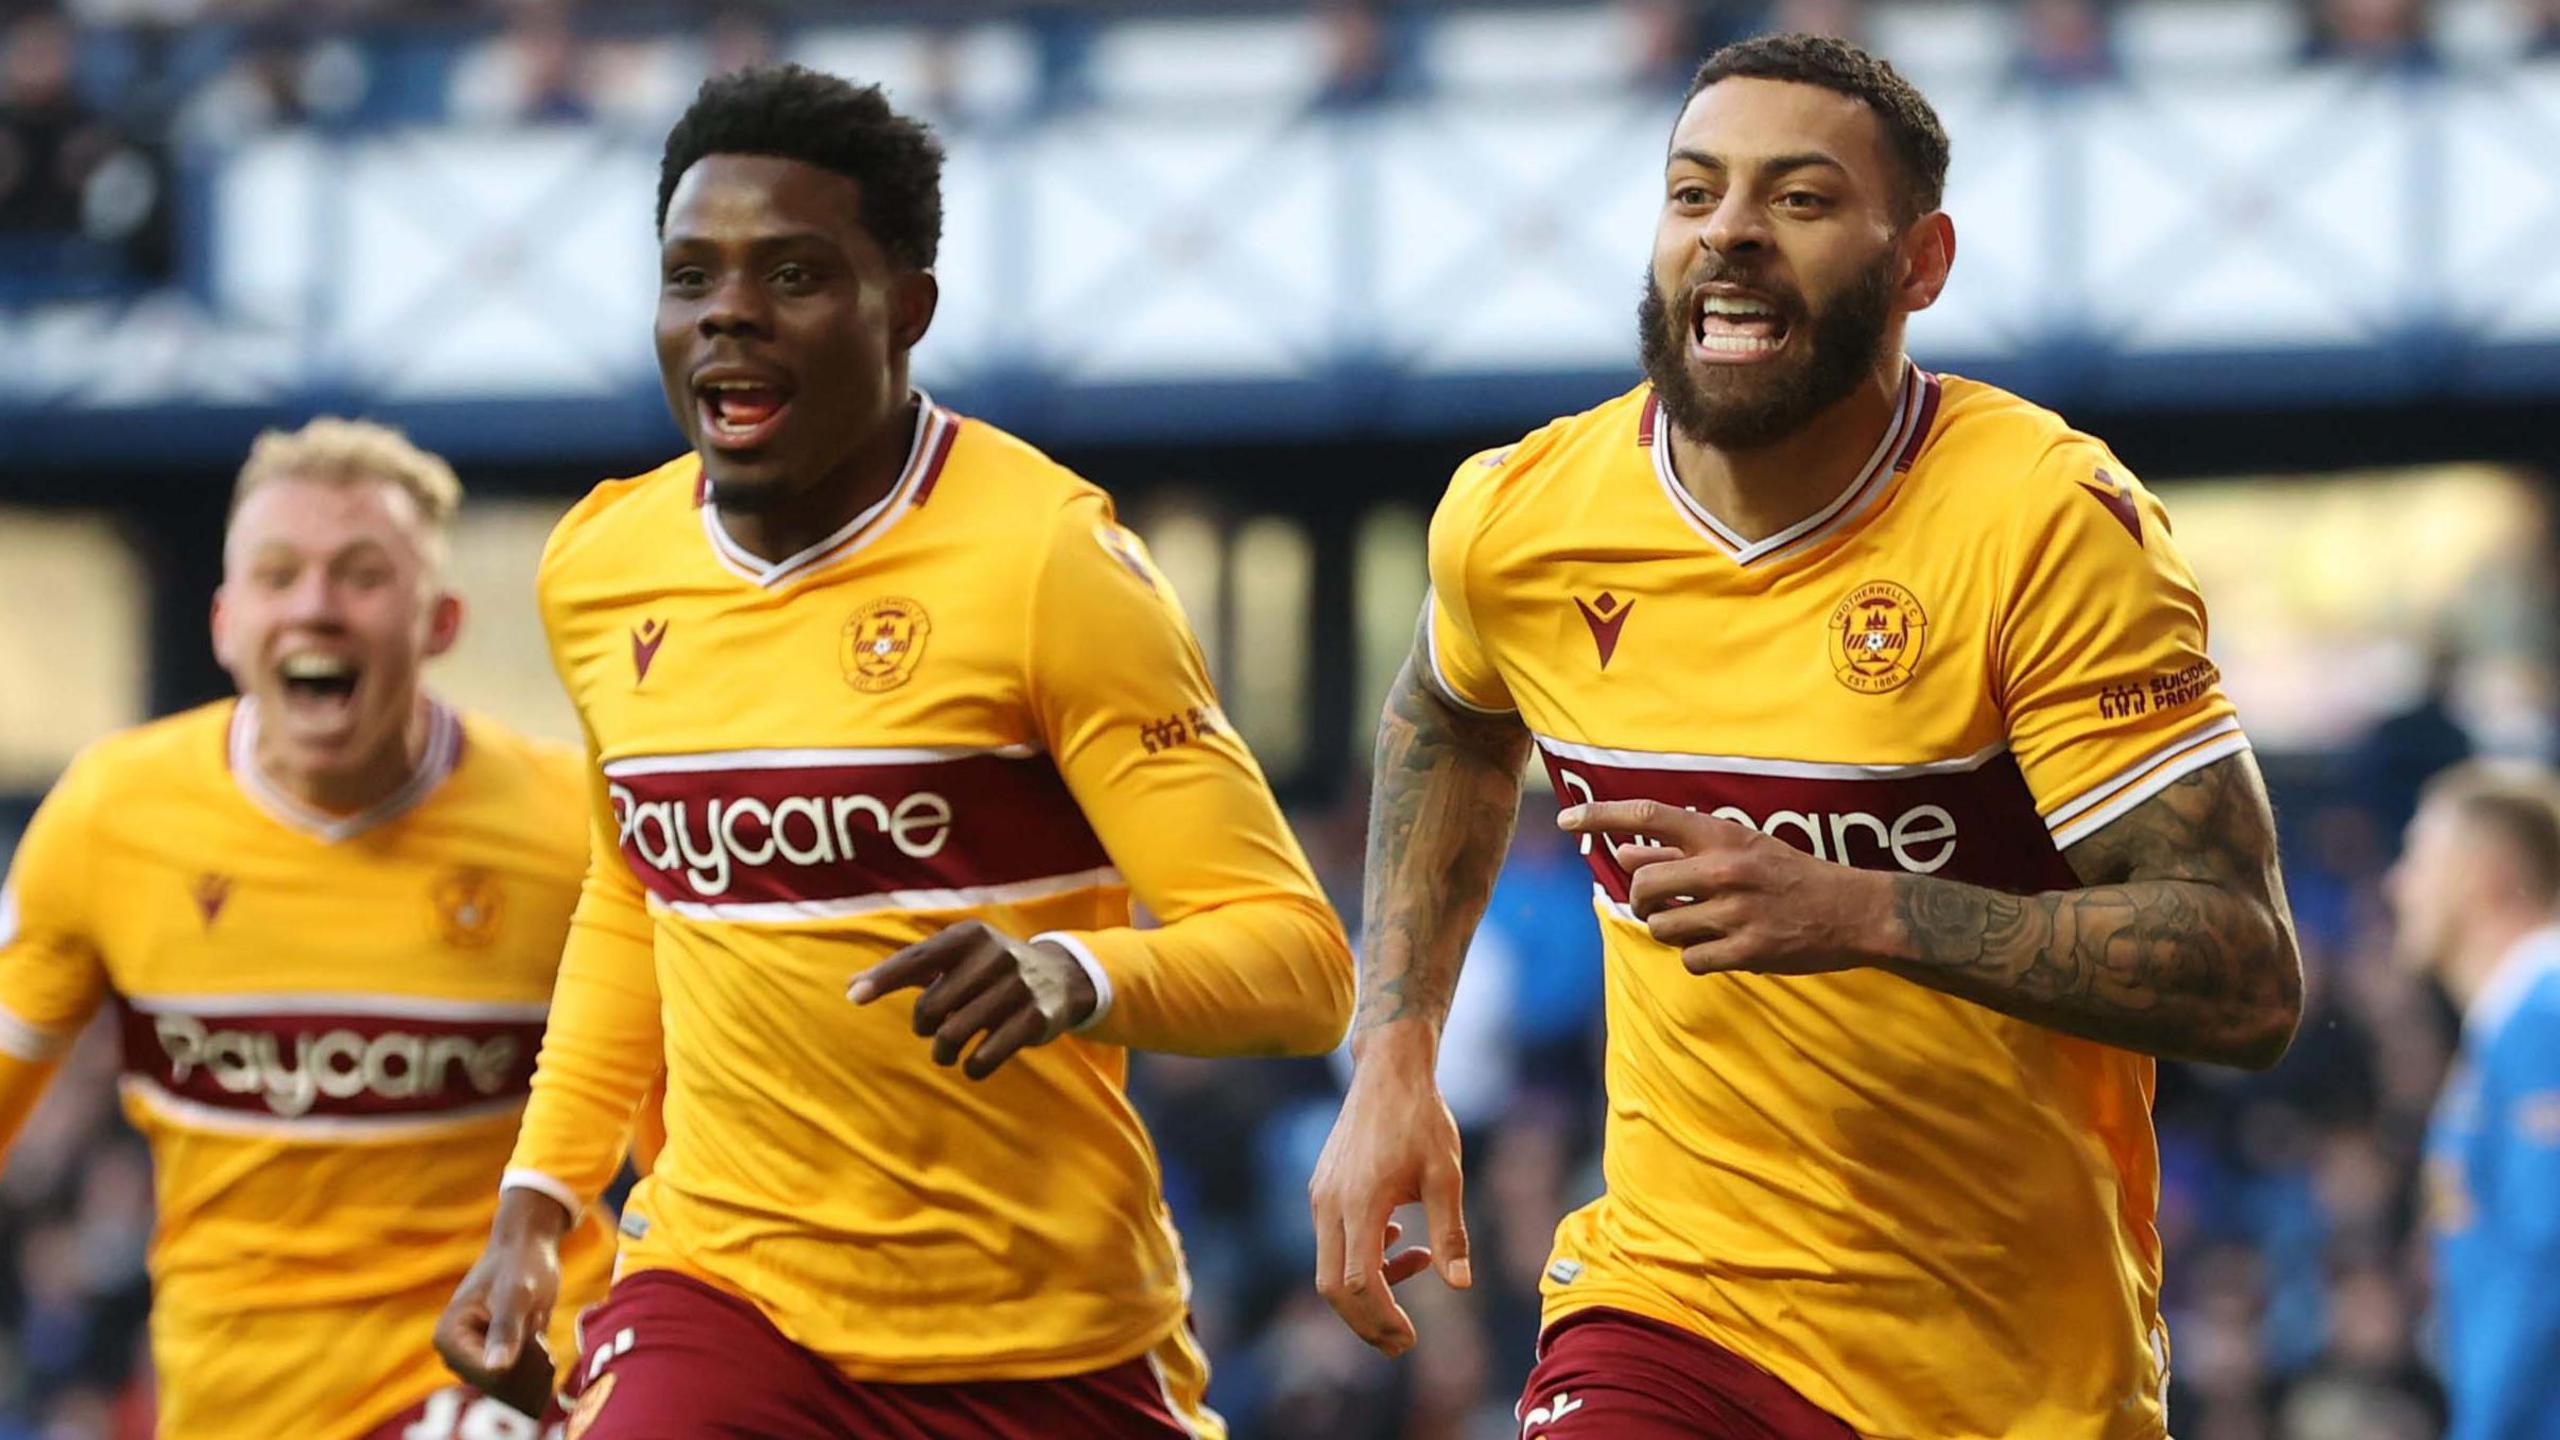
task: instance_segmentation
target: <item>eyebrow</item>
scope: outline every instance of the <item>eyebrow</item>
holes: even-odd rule
[[[1761,163],[1759,168],[1773,173],[1785,173],[1807,168],[1826,168],[1848,176],[1848,167],[1831,155],[1821,151],[1789,152],[1772,157]],[[1685,162],[1704,169],[1725,170],[1730,168],[1722,158],[1704,152],[1686,148],[1676,148],[1668,155],[1671,163]]]
[[[758,236],[748,242],[748,249],[762,251],[808,247],[841,248],[838,241],[823,232],[812,230],[793,230],[770,235]],[[672,250],[693,246],[714,246],[720,242],[707,235],[676,232],[662,236],[662,249]]]
[[[350,540],[329,551],[315,556],[324,563],[331,563],[372,553],[393,554],[393,548],[377,537],[361,536]],[[254,543],[244,558],[252,562],[268,559],[283,559],[298,560],[310,558],[302,548],[289,541],[278,539],[270,539]]]

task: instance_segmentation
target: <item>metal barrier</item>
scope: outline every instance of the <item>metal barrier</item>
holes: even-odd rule
[[[1632,375],[1632,319],[1676,96],[1587,86],[1544,94],[1441,93],[1363,106],[1129,96],[950,128],[944,309],[918,358],[921,377],[956,404],[1075,437],[1306,433],[1345,427],[1428,430],[1587,404]],[[1924,362],[2016,383],[2055,403],[2195,405],[2537,392],[2560,384],[2560,64],[2511,64],[2400,76],[2332,66],[2050,88],[1984,75],[1929,82],[1956,144],[1950,197],[1961,253],[1947,298],[1912,331]],[[190,176],[194,283],[183,293],[0,310],[0,461],[135,460],[236,443],[239,417],[339,404],[404,419],[469,456],[511,459],[653,443],[665,435],[649,361],[655,137],[596,127],[262,139]]]

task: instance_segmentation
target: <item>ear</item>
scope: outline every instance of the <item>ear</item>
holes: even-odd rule
[[[893,282],[890,293],[892,341],[898,351],[911,350],[926,336],[938,307],[938,280],[931,270],[917,269],[900,273]]]
[[[227,581],[217,585],[212,598],[209,615],[209,629],[214,656],[225,669],[233,668],[232,646],[229,637],[228,614],[226,604]]]
[[[1956,234],[1950,217],[1938,210],[1915,220],[1905,231],[1899,243],[1902,254],[1903,272],[1898,298],[1905,313],[1922,311],[1933,305],[1947,284],[1956,253]]]
[[[2473,845],[2468,864],[2462,867],[2470,879],[2472,908],[2487,906],[2508,907],[2533,906],[2530,897],[2533,886],[2525,864],[2509,845],[2493,842],[2483,835]]]
[[[424,655],[430,659],[447,653],[458,641],[464,616],[464,605],[460,597],[450,592],[440,592],[432,602]]]

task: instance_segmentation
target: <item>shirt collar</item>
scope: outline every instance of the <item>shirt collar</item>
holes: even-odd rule
[[[2464,1018],[2465,1039],[2477,1045],[2490,1041],[2543,978],[2560,970],[2560,923],[2532,930],[2513,945],[2467,1008]]]

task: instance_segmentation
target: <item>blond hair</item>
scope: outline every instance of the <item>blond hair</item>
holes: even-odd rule
[[[2490,837],[2513,857],[2528,902],[2545,909],[2560,903],[2560,775],[2537,763],[2521,761],[2474,760],[2452,766],[2429,780],[2422,793],[2425,800],[2451,806],[2454,813]]]
[[[267,483],[288,477],[341,485],[373,480],[387,481],[409,496],[427,526],[429,558],[440,565],[464,490],[450,463],[412,443],[399,429],[369,420],[321,416],[292,431],[268,430],[258,435],[238,473],[229,511],[235,516],[248,496]]]

